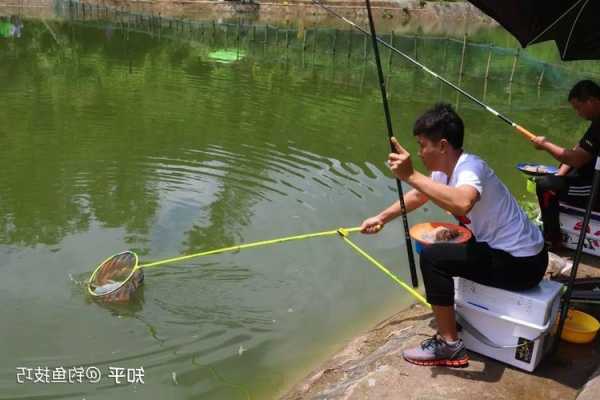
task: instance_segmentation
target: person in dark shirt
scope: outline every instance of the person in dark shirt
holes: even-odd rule
[[[580,117],[591,122],[589,127],[577,145],[570,149],[566,149],[551,142],[541,135],[533,139],[533,143],[536,148],[547,152],[562,164],[556,174],[542,177],[536,179],[537,186],[536,190],[541,210],[545,240],[550,243],[552,249],[557,250],[561,245],[561,236],[559,220],[559,199],[573,206],[585,208],[590,197],[595,160],[600,148],[600,87],[595,82],[588,80],[583,80],[574,85],[569,94],[568,99],[572,107]]]

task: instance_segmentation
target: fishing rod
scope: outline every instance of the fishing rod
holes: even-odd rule
[[[312,0],[313,3],[319,6],[331,14],[342,20],[361,32],[372,37],[374,42],[378,42],[417,66],[457,91],[475,103],[513,127],[527,139],[531,141],[537,136],[520,125],[514,122],[504,115],[484,103],[453,83],[444,78],[413,58],[401,51],[374,34],[373,32],[370,33],[366,30],[352,21],[341,15],[329,7],[324,5],[320,0]]]
[[[377,41],[377,37],[370,4],[370,0],[366,0],[366,5],[367,9],[372,41],[372,45],[376,62],[380,88],[387,128],[388,136],[391,152],[396,152],[395,147],[391,140],[394,136],[388,102],[387,98],[386,87],[383,74]],[[405,205],[402,185],[400,180],[396,177],[396,184],[400,203],[402,220],[404,229],[404,233],[411,278],[412,287],[418,287],[418,278],[415,264],[414,255],[409,230],[406,207]]]

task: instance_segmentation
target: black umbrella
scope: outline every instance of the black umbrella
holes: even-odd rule
[[[600,2],[591,0],[468,0],[474,5],[501,24],[504,28],[514,35],[523,47],[536,43],[552,40],[556,43],[562,60],[600,59],[600,20]]]
[[[600,59],[600,24],[598,20],[600,13],[600,2],[589,0],[469,0],[474,5],[493,18],[518,39],[523,47],[536,43],[552,40],[556,43],[562,60]],[[596,153],[596,162],[591,193],[584,218],[562,307],[557,336],[559,339],[563,329],[571,297],[573,285],[581,258],[584,241],[591,215],[594,202],[600,186],[600,156]],[[556,339],[554,349],[558,341]]]

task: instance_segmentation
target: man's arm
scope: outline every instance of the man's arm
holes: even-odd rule
[[[566,176],[569,172],[571,169],[571,167],[569,165],[565,164],[561,164],[556,174],[554,175],[559,176]]]
[[[415,170],[412,165],[410,154],[392,136],[391,141],[397,153],[390,153],[388,157],[388,165],[395,176],[400,179],[409,183],[415,189],[422,193],[437,205],[457,216],[462,216],[466,215],[480,198],[480,193],[475,187],[468,184],[464,184],[457,187],[452,187],[439,183]]]
[[[532,140],[536,148],[547,152],[558,161],[569,166],[576,168],[580,168],[592,159],[592,154],[591,154],[580,146],[576,145],[573,149],[567,149],[557,145],[549,141],[543,136],[538,136]]]
[[[407,178],[407,182],[417,190],[429,198],[432,202],[456,216],[463,216],[469,213],[480,197],[478,190],[474,187],[469,185],[463,185],[456,187],[451,187],[434,181],[429,177],[424,175],[417,171],[415,171]]]
[[[404,200],[407,214],[408,213],[420,207],[428,201],[428,198],[422,193],[414,189],[413,189],[404,195]],[[401,210],[400,201],[397,201],[389,207],[378,214],[381,218],[384,224],[392,220],[401,215]]]
[[[390,206],[373,217],[366,219],[361,225],[361,232],[366,233],[376,233],[383,228],[383,226],[400,215],[401,215],[401,210],[400,201],[398,200]],[[407,214],[408,213],[420,207],[428,201],[428,198],[422,193],[416,190],[412,189],[404,195],[404,200]]]

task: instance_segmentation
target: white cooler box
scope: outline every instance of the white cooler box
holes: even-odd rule
[[[560,227],[563,238],[562,242],[565,247],[575,250],[578,242],[585,210],[564,204],[559,202],[559,217]],[[586,240],[584,241],[583,252],[600,257],[600,213],[596,212],[592,212],[592,214],[586,235]]]
[[[560,303],[561,284],[553,281],[543,280],[536,288],[519,292],[513,292],[482,285],[462,278],[455,278],[455,308],[460,317],[466,321],[460,334],[467,349],[531,372],[536,368],[548,348],[547,336],[556,321]],[[471,325],[495,345],[486,344],[477,333],[470,332],[466,325]]]

